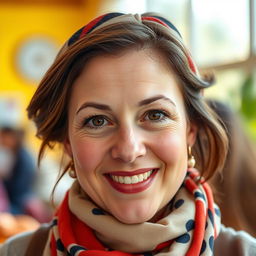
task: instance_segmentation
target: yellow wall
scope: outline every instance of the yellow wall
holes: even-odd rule
[[[0,96],[6,96],[16,98],[20,104],[23,113],[22,124],[28,125],[25,109],[32,95],[36,88],[38,82],[29,81],[23,77],[19,73],[15,63],[15,58],[20,45],[23,41],[32,36],[44,36],[51,39],[58,48],[63,44],[70,35],[89,21],[97,13],[97,9],[100,1],[90,0],[81,5],[56,5],[22,4],[0,4]]]

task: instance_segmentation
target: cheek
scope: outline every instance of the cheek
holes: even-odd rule
[[[161,135],[157,137],[157,142],[154,146],[154,150],[155,152],[163,162],[168,163],[166,164],[170,163],[174,164],[177,161],[183,160],[183,158],[185,162],[186,156],[186,140],[185,133],[174,133],[170,132],[172,133],[166,133]]]
[[[79,170],[76,170],[81,172],[85,171],[87,172],[90,171],[94,171],[97,166],[99,165],[102,160],[104,156],[104,149],[96,143],[93,141],[80,139],[80,140],[75,141],[72,145],[72,150],[74,159],[77,166],[75,167]]]

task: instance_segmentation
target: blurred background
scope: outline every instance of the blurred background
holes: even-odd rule
[[[180,30],[184,40],[203,75],[214,74],[216,81],[215,86],[205,92],[206,97],[217,99],[227,104],[241,117],[244,129],[255,145],[256,137],[256,0],[144,0],[0,0],[0,127],[10,128],[23,134],[17,142],[28,151],[35,167],[40,142],[35,138],[35,128],[26,118],[26,107],[38,84],[43,75],[54,59],[58,50],[68,37],[94,17],[109,11],[140,13],[149,11],[158,12],[170,19]],[[38,198],[43,202],[40,209],[44,209],[44,204],[48,204],[51,190],[56,180],[59,169],[59,155],[51,151],[44,160],[40,168],[36,167],[36,174],[31,183],[31,192]],[[56,192],[56,202],[62,197],[65,189],[71,181],[65,177]],[[32,211],[32,215],[41,222],[47,219],[47,209],[43,216],[39,216],[27,206],[26,212]],[[10,174],[1,174],[4,180],[10,178]],[[6,159],[4,149],[0,155],[0,159]],[[30,173],[24,176],[29,177]]]

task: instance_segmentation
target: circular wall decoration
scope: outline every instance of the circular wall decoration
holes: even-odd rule
[[[19,73],[24,79],[36,82],[40,80],[53,62],[56,56],[57,52],[57,48],[55,42],[54,42],[48,38],[40,37],[32,37],[25,40],[19,45],[18,50],[16,56],[16,64]]]

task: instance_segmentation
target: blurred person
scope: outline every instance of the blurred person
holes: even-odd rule
[[[47,256],[86,255],[90,256],[173,255],[209,256],[213,255],[256,255],[256,240],[245,232],[236,232],[221,225],[219,209],[214,203],[211,189],[205,180],[223,167],[227,151],[227,137],[223,128],[213,115],[202,94],[202,90],[211,85],[201,79],[194,62],[177,29],[171,22],[160,15],[151,13],[139,14],[108,13],[96,18],[72,35],[63,46],[54,62],[39,85],[27,109],[29,118],[35,122],[37,129],[37,135],[42,141],[39,157],[39,163],[47,147],[59,143],[69,158],[67,165],[62,170],[61,175],[68,173],[74,180],[56,212],[51,224],[42,227],[35,232],[23,234],[9,239],[0,249],[1,256],[12,255],[42,255]]]
[[[19,160],[23,156],[17,152],[20,147],[18,141],[20,141],[19,136],[21,136],[16,129],[8,126],[0,127],[0,243],[4,241],[11,236],[26,231],[34,230],[39,226],[39,222],[34,219],[35,218],[25,215],[29,213],[35,216],[32,211],[28,212],[28,203],[32,197],[32,192],[28,192],[31,187],[29,183],[23,182],[25,178],[31,179],[33,175],[25,176],[23,179],[17,181],[16,178],[19,178],[19,175],[27,175],[23,170],[31,166],[30,170],[34,172],[33,168],[34,164],[24,164]],[[17,165],[21,164],[23,169],[21,172],[17,166]],[[15,200],[9,200],[9,195],[10,193],[10,198]],[[25,184],[21,186],[22,182]],[[13,185],[12,180],[14,180]]]
[[[237,230],[245,230],[252,235],[256,237],[256,202],[255,198],[256,192],[256,154],[255,145],[247,135],[244,130],[241,119],[238,114],[233,111],[228,105],[216,100],[209,100],[208,102],[211,108],[216,112],[227,131],[229,139],[229,149],[226,161],[222,172],[216,173],[210,181],[214,189],[215,199],[221,210],[222,216],[222,222],[227,226],[232,227]]]
[[[11,168],[13,162],[12,155],[9,151],[9,150],[2,146],[0,141],[0,212],[7,212],[10,210],[9,199],[5,188],[3,183],[3,179],[8,175],[9,171]]]
[[[0,212],[8,212],[9,210],[9,202],[7,194],[5,190],[5,188],[1,179],[1,176],[0,178]]]
[[[49,216],[43,203],[35,194],[34,187],[37,175],[36,169],[37,170],[34,159],[28,150],[25,148],[23,139],[24,135],[24,131],[10,126],[2,126],[0,129],[0,147],[2,154],[2,160],[0,163],[0,169],[2,173],[2,182],[9,201],[9,207],[8,211],[14,215],[27,214],[32,216],[41,222],[47,221]]]

